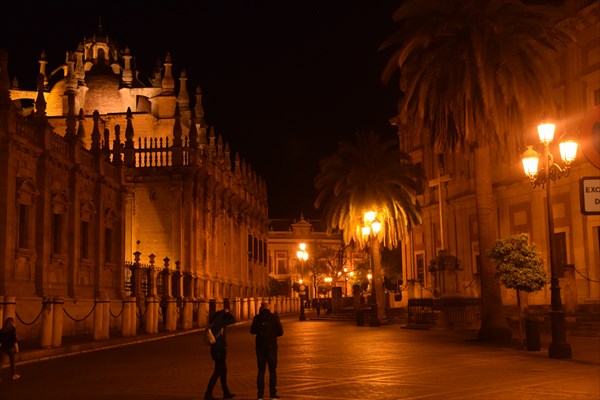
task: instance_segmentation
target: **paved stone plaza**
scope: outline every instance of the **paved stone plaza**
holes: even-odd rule
[[[351,322],[313,321],[299,322],[297,315],[282,317],[285,333],[280,340],[278,387],[282,399],[298,400],[397,399],[545,399],[600,399],[600,338],[568,337],[574,353],[572,360],[555,360],[547,357],[547,336],[542,337],[542,352],[530,352],[511,347],[499,347],[474,341],[475,332],[432,331],[403,329],[401,325],[390,325],[377,328],[357,326]],[[207,347],[203,345],[198,331],[154,340],[138,336],[138,343],[101,348],[94,346],[71,346],[83,351],[67,356],[59,355],[57,351],[25,350],[18,369],[22,376],[18,381],[0,381],[0,400],[93,400],[97,399],[150,400],[201,400],[213,366]],[[237,394],[236,399],[256,399],[254,337],[249,334],[249,320],[229,328],[228,378],[230,389]],[[214,395],[222,398],[218,383]]]

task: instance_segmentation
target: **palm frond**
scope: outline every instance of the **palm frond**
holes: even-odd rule
[[[383,139],[378,133],[370,132],[366,134],[357,134],[354,143],[340,141],[338,151],[320,162],[321,171],[315,179],[315,186],[318,192],[314,207],[322,208],[322,218],[327,224],[329,230],[338,229],[343,230],[344,240],[347,244],[354,239],[357,243],[362,241],[360,228],[363,223],[364,212],[371,209],[378,210],[386,226],[384,240],[384,244],[390,248],[397,246],[399,240],[406,235],[413,225],[421,223],[421,211],[417,201],[417,195],[423,192],[424,176],[422,169],[408,163],[409,156],[399,151],[396,138]]]

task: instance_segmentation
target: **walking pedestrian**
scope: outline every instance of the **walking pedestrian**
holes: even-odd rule
[[[276,370],[277,366],[277,355],[278,351],[277,338],[283,335],[283,329],[279,317],[275,314],[271,313],[269,303],[263,302],[259,313],[254,318],[251,326],[250,333],[256,335],[256,353],[258,369],[257,380],[258,400],[262,400],[264,396],[265,383],[264,380],[266,367],[268,364],[269,372],[269,390],[271,399],[279,399],[276,386],[277,380]]]
[[[216,400],[212,393],[218,379],[219,379],[223,393],[223,399],[230,399],[236,396],[228,389],[227,378],[226,355],[227,354],[226,327],[236,322],[234,317],[227,308],[220,311],[216,312],[210,320],[210,328],[216,339],[215,343],[211,345],[210,353],[211,357],[214,361],[214,370],[209,382],[205,393],[204,400]]]
[[[9,358],[11,379],[16,380],[20,378],[20,375],[16,373],[15,354],[19,352],[19,348],[14,320],[11,316],[4,321],[2,329],[0,329],[0,366],[6,354]]]

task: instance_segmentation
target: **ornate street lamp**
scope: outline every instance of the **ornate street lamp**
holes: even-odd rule
[[[549,346],[549,357],[559,359],[572,359],[572,353],[570,345],[566,342],[566,333],[565,314],[562,306],[560,290],[558,265],[554,251],[555,247],[554,228],[551,189],[551,182],[568,175],[570,167],[576,156],[578,143],[571,139],[566,139],[559,143],[560,154],[564,164],[563,168],[554,162],[554,158],[550,151],[549,145],[554,140],[555,124],[551,123],[543,123],[538,126],[539,138],[544,147],[544,164],[542,169],[538,171],[539,156],[532,146],[527,146],[528,148],[522,156],[524,171],[529,178],[533,187],[541,186],[546,188],[546,192],[549,244],[548,249],[550,260],[551,282],[551,309],[550,314],[552,341]]]
[[[383,289],[383,273],[381,263],[381,253],[379,233],[382,227],[381,223],[377,218],[377,213],[374,211],[368,211],[364,213],[364,225],[361,229],[363,236],[368,240],[372,264],[372,285],[371,290],[375,300],[372,306],[375,310],[372,314],[370,322],[370,326],[379,326],[387,323],[385,311],[385,299]]]
[[[299,285],[300,307],[300,312],[299,321],[305,321],[306,319],[304,305],[306,291],[306,287],[303,283],[303,276],[305,263],[308,258],[308,253],[306,250],[306,243],[299,243],[299,249],[297,252],[297,257],[302,265],[301,278],[299,281],[300,287]]]

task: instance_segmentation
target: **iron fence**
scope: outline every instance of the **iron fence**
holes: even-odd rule
[[[481,299],[474,297],[445,297],[441,298],[417,298],[408,300],[408,324],[425,325],[451,328],[458,327],[464,327],[478,324],[480,320]]]

